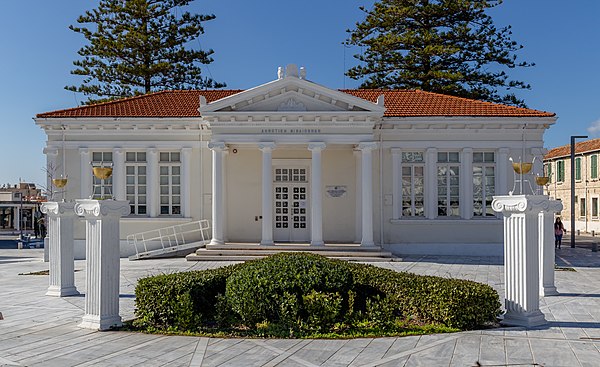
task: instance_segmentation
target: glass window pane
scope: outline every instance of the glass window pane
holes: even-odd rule
[[[145,175],[146,173],[146,166],[139,166],[138,169],[138,173],[142,175]]]
[[[141,152],[137,153],[137,161],[140,162],[145,162],[146,160],[146,153],[144,152]]]
[[[98,162],[102,161],[102,153],[100,152],[93,152],[92,155],[92,159],[94,162]]]
[[[138,183],[144,185],[146,184],[146,176],[139,176],[138,179]]]
[[[127,166],[126,169],[126,174],[130,175],[135,174],[135,167],[131,166]]]
[[[173,204],[180,204],[180,196],[173,196],[172,201]]]
[[[171,162],[179,162],[180,160],[180,153],[176,152],[172,152],[174,153],[171,153]]]
[[[135,177],[133,176],[127,176],[126,179],[126,183],[129,184],[135,184]]]
[[[493,163],[495,160],[495,156],[494,152],[485,152],[484,154],[484,158],[485,162],[488,162]]]
[[[146,186],[144,185],[142,185],[138,187],[138,193],[141,194],[146,194]]]
[[[138,206],[138,214],[146,214],[146,206]]]
[[[140,196],[138,198],[138,203],[141,204],[146,204],[146,196],[144,195]]]
[[[127,194],[135,194],[135,187],[133,186],[127,186],[126,191]]]
[[[478,163],[483,162],[483,153],[477,152],[475,153],[473,153],[473,162],[477,162]]]
[[[167,196],[161,196],[160,199],[161,204],[169,204],[169,197]]]
[[[167,166],[161,166],[160,169],[160,175],[168,175],[169,173],[169,167]]]
[[[447,155],[449,155],[448,161],[451,162],[459,162],[459,153],[457,152],[451,152]]]
[[[180,194],[180,186],[173,186],[172,189],[172,194]]]
[[[438,163],[444,163],[448,162],[448,154],[444,152],[442,153],[438,152]]]
[[[127,152],[126,155],[126,161],[131,162],[135,161],[135,153],[133,152]]]
[[[172,183],[173,185],[177,185],[180,184],[180,177],[178,176],[173,176],[172,179]]]
[[[411,174],[411,167],[402,167],[402,175],[405,176],[410,176]]]
[[[165,215],[169,214],[169,207],[167,206],[161,206],[161,214],[164,214]]]
[[[421,176],[421,178],[424,174],[424,167],[422,166],[415,166],[414,169],[414,175],[417,176]]]
[[[169,153],[163,152],[162,151],[159,155],[160,162],[169,162]]]
[[[168,195],[169,193],[169,187],[167,186],[160,186],[160,194],[164,195]]]
[[[160,184],[163,185],[168,185],[169,183],[169,177],[167,176],[161,176],[160,179]]]
[[[179,175],[180,173],[180,167],[178,166],[173,166],[172,169],[172,174],[175,175]]]

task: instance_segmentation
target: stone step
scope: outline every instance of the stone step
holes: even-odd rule
[[[228,243],[223,245],[207,244],[205,249],[214,250],[266,250],[289,251],[309,251],[313,252],[328,251],[340,251],[363,252],[379,252],[383,251],[379,246],[362,246],[358,244],[328,244],[320,246],[312,246],[308,244],[282,244],[280,243],[272,245],[264,245],[252,243]]]
[[[247,261],[259,259],[266,257],[269,254],[243,255],[237,255],[235,256],[204,252],[200,256],[197,252],[186,256],[186,260],[191,261]],[[392,257],[378,257],[356,256],[349,257],[341,256],[333,256],[335,257],[328,256],[328,257],[346,261],[361,262],[379,262],[402,261],[402,258]]]

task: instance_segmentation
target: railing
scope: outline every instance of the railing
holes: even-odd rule
[[[209,230],[210,228],[208,220],[199,220],[201,221],[192,222],[134,234],[127,236],[127,240],[128,244],[134,246],[137,256],[141,253],[156,250],[155,248],[148,249],[148,245],[160,243],[163,250],[175,249],[176,247],[194,242],[206,241],[210,239],[210,235]]]

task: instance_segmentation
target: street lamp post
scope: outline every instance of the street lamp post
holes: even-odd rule
[[[575,139],[585,139],[589,136],[570,136],[570,147],[571,177],[571,203],[570,207],[571,225],[571,248],[575,248]]]

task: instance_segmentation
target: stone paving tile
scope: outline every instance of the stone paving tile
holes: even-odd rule
[[[299,358],[314,365],[320,366],[321,365],[330,358],[341,348],[347,343],[347,340],[312,340],[312,341],[296,352],[294,355]]]
[[[327,360],[321,366],[338,367],[350,366],[360,353],[361,354],[370,343],[372,341],[369,339],[357,339],[353,340],[349,340],[336,352]]]
[[[390,349],[396,340],[401,340],[394,338],[376,338],[372,339],[362,339],[369,341],[368,345],[357,355],[351,363],[350,366],[361,366],[374,361],[382,359]],[[411,343],[413,347],[415,343]]]
[[[520,365],[518,364],[525,365],[532,364],[534,360],[530,345],[528,339],[506,338],[504,340],[505,346],[505,350],[506,360],[507,364]]]
[[[546,366],[557,366],[564,367],[581,366],[571,348],[569,341],[561,342],[566,347],[558,347],[556,341],[535,339],[530,339],[529,341],[534,359],[534,362]]]
[[[481,344],[478,361],[483,365],[502,365],[506,364],[506,356],[504,338],[500,338],[486,335],[482,335]]]
[[[477,361],[479,356],[479,352],[482,338],[481,335],[466,335],[456,340],[454,348],[452,352],[452,357],[449,364],[450,367],[456,367],[473,366]]]

